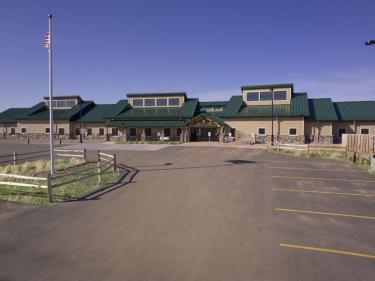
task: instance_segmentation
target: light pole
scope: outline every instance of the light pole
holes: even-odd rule
[[[79,101],[79,107],[80,119],[79,117],[80,125],[80,133],[79,135],[80,139],[79,141],[80,143],[84,142],[82,140],[82,110],[81,101]]]
[[[366,46],[375,45],[375,40],[368,40],[370,41],[366,41],[365,44]]]
[[[274,90],[272,87],[271,91],[272,95],[271,113],[271,146],[275,145],[274,144]]]

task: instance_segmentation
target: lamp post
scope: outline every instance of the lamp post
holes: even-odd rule
[[[375,45],[375,40],[368,40],[370,41],[366,41],[365,44],[366,46]]]
[[[81,143],[83,142],[82,137],[82,110],[81,101],[79,101],[79,105],[80,117],[80,135],[79,133],[80,137],[80,143]]]
[[[274,144],[274,90],[272,87],[271,91],[272,95],[271,112],[271,146],[275,145]]]

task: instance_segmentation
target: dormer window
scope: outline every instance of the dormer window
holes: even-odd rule
[[[78,100],[76,99],[61,99],[57,98],[52,100],[52,107],[56,109],[69,109],[73,107],[78,104]],[[45,103],[47,104],[45,105],[49,107],[49,100],[47,99]]]
[[[144,105],[147,106],[155,106],[155,99],[144,99]]]
[[[247,95],[247,101],[258,101],[259,99],[259,92],[248,92]]]
[[[273,93],[271,92],[273,91],[269,91],[267,92],[261,92],[260,95],[260,101],[267,101],[272,100]]]
[[[179,106],[179,103],[180,99],[178,98],[169,98],[169,106]]]
[[[287,100],[287,92],[285,91],[274,91],[274,100]]]
[[[136,106],[140,107],[143,106],[143,99],[134,99],[133,102],[133,106],[138,107]]]
[[[167,106],[168,104],[167,103],[167,99],[165,98],[158,98],[157,101],[157,106]]]

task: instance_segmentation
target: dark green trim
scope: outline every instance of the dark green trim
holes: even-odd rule
[[[186,98],[187,95],[186,92],[163,92],[161,93],[128,93],[127,96],[128,98],[141,97],[143,98],[148,97],[154,97],[158,96],[163,97],[168,97],[183,96]]]
[[[253,85],[243,86],[242,85],[241,90],[248,90],[265,89],[269,89],[286,88],[292,88],[292,92],[293,92],[294,84],[292,83],[286,83],[284,84],[271,84]]]

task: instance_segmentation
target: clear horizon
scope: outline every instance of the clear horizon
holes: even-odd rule
[[[374,1],[313,1],[233,1],[89,1],[67,1],[56,3],[49,1],[13,1],[5,0],[0,3],[0,35],[2,39],[0,73],[1,112],[10,107],[29,107],[41,101],[48,93],[48,52],[43,47],[43,39],[48,27],[48,13],[53,13],[54,67],[54,95],[79,95],[84,99],[102,103],[114,103],[132,92],[162,92],[185,91],[189,97],[195,97],[201,100],[227,100],[233,95],[241,95],[241,86],[255,84],[294,83],[296,92],[307,92],[310,98],[331,98],[335,101],[356,100],[374,100],[375,78],[375,46],[365,46],[363,42],[375,38],[373,21]]]

